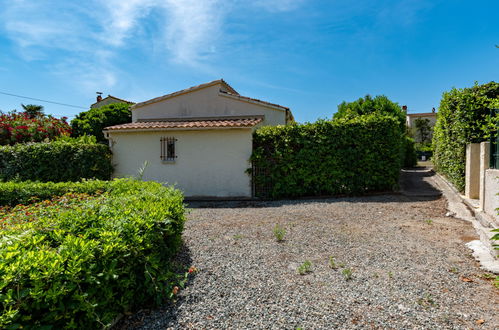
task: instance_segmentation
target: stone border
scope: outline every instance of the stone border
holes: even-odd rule
[[[435,174],[433,180],[442,191],[448,202],[449,216],[453,216],[471,222],[481,240],[472,241],[466,244],[469,248],[473,250],[473,256],[480,262],[481,268],[499,275],[499,251],[494,249],[490,239],[493,235],[491,230],[498,227],[491,217],[480,211],[468,200],[463,196],[459,192],[449,181],[440,174],[432,170]]]

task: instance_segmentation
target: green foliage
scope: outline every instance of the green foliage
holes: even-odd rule
[[[70,122],[73,130],[72,136],[92,135],[97,137],[98,142],[108,143],[102,132],[105,127],[127,123],[131,122],[131,114],[130,105],[126,103],[115,103],[107,105],[98,108],[93,108],[79,114]]]
[[[499,228],[497,229],[491,230],[491,232],[496,232],[491,239],[492,240],[494,241],[493,245],[494,249],[499,250],[499,244],[495,243],[498,242],[499,242]]]
[[[111,155],[109,148],[105,145],[97,143],[89,137],[83,137],[78,139],[65,138],[56,141],[25,144],[18,144],[11,146],[0,146],[0,180],[6,181],[11,180],[20,180],[24,181],[29,180],[46,182],[79,181],[82,179],[101,179],[105,180],[110,178],[112,172]]]
[[[349,119],[370,114],[376,114],[380,116],[392,116],[398,121],[401,129],[405,131],[406,125],[406,114],[398,104],[393,102],[383,95],[375,96],[373,99],[370,95],[366,95],[364,98],[360,98],[356,101],[352,102],[344,102],[339,105],[337,113],[334,114],[333,119],[347,118]]]
[[[404,143],[404,152],[405,150],[404,157],[404,167],[413,167],[417,165],[417,155],[416,153],[414,140],[411,137],[405,136]]]
[[[21,105],[26,115],[30,118],[34,118],[38,117],[43,116],[44,112],[44,107],[40,105],[36,105],[30,104],[26,105],[22,104]]]
[[[273,229],[273,233],[277,241],[280,242],[284,241],[284,239],[286,232],[285,228],[284,228],[278,224],[277,223]]]
[[[92,195],[96,194],[98,192],[104,192],[109,190],[112,186],[112,181],[91,180],[80,182],[60,182],[56,183],[52,182],[28,182],[30,181],[16,182],[12,181],[6,182],[0,182],[0,206],[6,205],[13,206],[20,204],[27,204],[51,199],[51,198],[64,195],[68,193],[82,193]]]
[[[304,275],[310,272],[311,272],[311,268],[312,264],[310,261],[306,260],[297,268],[297,273],[301,275]]]
[[[348,119],[340,119],[332,121],[320,121],[310,124],[262,127],[255,132],[253,138],[254,149],[251,159],[255,167],[262,169],[255,174],[257,193],[264,190],[259,187],[270,187],[267,195],[260,193],[260,197],[268,197],[272,198],[348,194],[360,194],[370,191],[392,190],[397,184],[404,155],[404,137],[398,122],[392,117],[371,114]]]
[[[497,118],[490,115],[491,109],[498,105],[499,91],[499,83],[491,82],[483,85],[476,85],[470,88],[460,89],[455,88],[443,94],[439,109],[433,136],[433,146],[434,150],[433,159],[435,169],[447,177],[460,191],[464,191],[465,185],[465,153],[467,143],[478,143],[487,140],[490,136],[491,132],[497,129]]]
[[[353,270],[350,268],[346,268],[342,270],[342,274],[345,280],[348,281],[352,279],[353,274]]]
[[[431,132],[432,134],[432,129],[430,125],[430,120],[426,118],[416,118],[414,122],[419,143],[426,143],[430,142]]]
[[[183,197],[179,191],[153,182],[144,182],[128,179],[112,181],[110,190],[97,196],[74,195],[64,196],[53,201],[17,207],[0,216],[19,220],[0,231],[0,328],[71,328],[92,329],[109,327],[118,314],[135,309],[159,304],[176,292],[177,276],[172,273],[171,257],[179,249],[184,222]]]
[[[329,267],[333,269],[337,269],[338,267],[338,266],[335,261],[333,256],[330,256],[329,259]]]

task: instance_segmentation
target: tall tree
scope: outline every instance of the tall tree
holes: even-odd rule
[[[25,113],[31,118],[35,118],[41,116],[43,116],[44,112],[44,107],[40,105],[29,104],[27,105],[21,104],[22,108],[23,108]]]
[[[107,143],[102,131],[106,127],[131,122],[131,114],[130,105],[126,103],[115,103],[107,105],[98,108],[93,108],[87,111],[82,112],[75,117],[71,122],[71,125],[73,130],[72,135],[76,137],[84,135],[92,135],[96,136],[98,141],[103,143]]]

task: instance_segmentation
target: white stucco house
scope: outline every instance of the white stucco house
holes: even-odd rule
[[[116,177],[135,175],[146,160],[148,164],[144,172],[143,179],[172,184],[183,191],[186,197],[196,198],[245,198],[252,197],[251,177],[245,172],[251,165],[249,161],[252,151],[252,133],[258,127],[265,125],[283,125],[293,120],[290,108],[241,95],[223,80],[218,80],[186,89],[132,105],[132,122],[105,128],[104,132],[113,153]]]

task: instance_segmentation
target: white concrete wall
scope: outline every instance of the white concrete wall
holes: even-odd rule
[[[237,100],[219,93],[221,86],[222,85],[218,84],[195,91],[170,98],[133,109],[132,114],[132,121],[135,122],[141,119],[159,119],[172,118],[195,117],[239,116],[264,115],[265,119],[260,126],[265,125],[282,125],[286,123],[286,111],[252,103],[247,101]]]
[[[144,173],[143,179],[176,185],[188,197],[251,197],[251,183],[250,176],[244,172],[250,167],[249,159],[252,151],[252,129],[218,129],[216,130],[171,130],[159,132],[110,132],[110,136],[113,154],[113,163],[115,167],[114,177],[136,176],[138,170],[147,159],[148,165]],[[160,158],[160,137],[176,137],[176,153],[177,157],[174,163],[163,162]]]
[[[496,194],[499,193],[499,170],[495,169],[487,169],[485,172],[485,181],[484,206],[484,210],[488,215],[492,216],[497,220],[499,220],[496,209],[499,208],[499,196]]]

